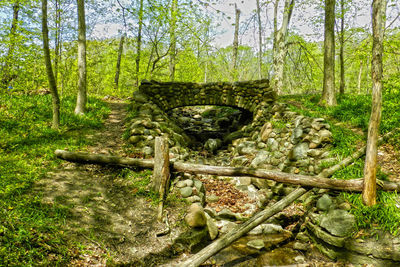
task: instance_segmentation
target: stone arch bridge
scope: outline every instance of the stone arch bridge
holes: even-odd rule
[[[139,91],[144,94],[155,104],[162,110],[167,111],[178,107],[200,105],[211,105],[228,106],[248,111],[253,114],[253,119],[256,119],[258,111],[261,111],[263,106],[270,104],[276,100],[276,92],[270,88],[268,79],[262,80],[236,82],[232,83],[225,82],[205,83],[203,84],[187,82],[170,82],[142,81]]]

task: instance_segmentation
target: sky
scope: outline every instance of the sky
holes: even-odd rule
[[[233,44],[234,26],[235,12],[234,3],[236,3],[241,12],[240,21],[242,34],[247,25],[247,32],[241,35],[240,40],[241,44],[246,44],[255,47],[258,41],[257,37],[258,31],[253,29],[257,26],[254,16],[256,8],[256,0],[226,0],[221,3],[212,6],[215,14],[217,9],[225,14],[225,18],[220,20],[221,24],[220,30],[224,32],[219,35],[215,41],[215,45],[219,47],[224,47]],[[323,41],[323,9],[317,6],[316,1],[301,1],[297,0],[289,27],[291,31],[298,33],[308,40]],[[371,29],[371,5],[372,1],[364,0],[353,0],[353,5],[357,6],[352,8],[352,12],[346,19],[346,23],[354,27],[366,27]],[[271,36],[272,32],[273,8],[273,1],[266,1],[260,0],[260,3],[271,2],[262,8],[261,14],[263,27],[263,41],[267,37]],[[397,17],[400,12],[400,0],[389,0],[387,12],[387,25],[391,23],[393,19]],[[281,20],[284,1],[281,0],[279,9],[278,28]],[[398,17],[392,27],[400,27],[400,20]],[[253,18],[253,22],[249,23],[250,18]],[[212,8],[207,9],[212,12]]]
[[[257,47],[258,39],[258,27],[255,16],[256,4],[256,0],[220,0],[218,4],[211,4],[204,10],[214,16],[215,20],[219,22],[218,33],[213,43],[217,48],[225,47],[233,44],[235,9],[234,4],[236,3],[241,12],[240,21],[240,33],[239,42],[243,45],[248,45],[252,47]],[[316,1],[297,0],[290,25],[289,30],[294,31],[308,40],[319,41],[323,41],[323,11],[322,7],[318,7]],[[353,27],[364,27],[371,28],[371,7],[368,0],[353,0],[354,5],[359,5],[351,11],[353,15],[347,17],[346,24],[350,24]],[[266,39],[272,35],[273,5],[272,0],[268,1],[260,0],[260,4],[264,3],[261,13],[263,30],[263,42],[268,45],[269,41]],[[118,35],[123,27],[119,22],[113,23],[109,22],[104,24],[97,24],[92,32],[92,36],[99,38],[105,38]],[[389,0],[388,11],[388,24],[400,11],[400,0]],[[279,9],[278,26],[279,28],[283,10],[283,0],[281,0]],[[400,19],[398,19],[393,26],[400,26]]]

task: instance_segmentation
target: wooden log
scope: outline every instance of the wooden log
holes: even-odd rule
[[[298,188],[291,193],[287,196],[270,207],[269,207],[255,215],[250,219],[243,224],[234,229],[222,237],[218,239],[184,262],[180,264],[180,266],[191,267],[195,267],[199,266],[210,257],[230,244],[238,239],[242,236],[250,231],[255,227],[274,215],[281,211],[305,193],[308,192],[303,188]]]
[[[339,180],[313,176],[299,175],[261,169],[257,169],[242,167],[225,167],[213,166],[175,162],[173,165],[174,170],[196,174],[205,174],[223,176],[247,176],[255,178],[266,179],[273,180],[277,182],[304,186],[307,187],[314,187],[337,190],[361,192],[363,187],[363,183],[362,179]],[[381,189],[385,191],[400,191],[400,184],[386,181],[382,181]]]
[[[196,174],[204,174],[222,176],[232,176],[236,177],[241,176],[246,176],[264,179],[269,179],[278,182],[304,186],[339,190],[360,192],[362,191],[363,183],[362,179],[339,180],[313,176],[299,175],[275,171],[271,171],[260,169],[256,169],[244,167],[226,167],[214,166],[195,164],[191,164],[179,162],[175,162],[170,165],[171,170]],[[56,155],[63,159],[75,162],[108,165],[106,164],[125,166],[125,167],[130,166],[148,168],[154,168],[154,160],[133,159],[123,158],[101,154],[93,154],[56,150]],[[386,181],[382,181],[381,190],[388,191],[400,191],[400,184]]]
[[[89,164],[110,165],[125,167],[133,167],[150,168],[154,168],[154,160],[131,158],[125,158],[116,156],[112,156],[104,154],[95,154],[79,152],[73,152],[62,150],[55,150],[55,155],[59,158],[69,161],[79,163]]]
[[[153,180],[151,186],[154,191],[159,192],[160,200],[158,210],[158,220],[160,221],[162,220],[162,216],[164,200],[165,195],[169,181],[170,176],[169,159],[169,151],[168,142],[165,138],[159,137],[155,137],[155,154],[153,176]]]

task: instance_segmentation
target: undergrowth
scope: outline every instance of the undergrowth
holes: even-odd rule
[[[87,106],[88,110],[87,114],[83,116],[75,116],[73,112],[76,101],[73,97],[66,97],[61,100],[61,130],[51,130],[51,95],[0,95],[0,237],[0,266],[64,265],[75,252],[68,244],[66,236],[61,229],[65,220],[69,215],[69,208],[58,204],[43,203],[40,196],[32,193],[33,183],[44,176],[48,170],[56,168],[60,162],[54,158],[54,150],[59,148],[80,149],[89,143],[83,137],[86,132],[102,127],[104,119],[110,111],[105,103],[95,98],[89,97]]]
[[[157,205],[159,201],[159,194],[149,189],[149,186],[151,182],[152,176],[152,170],[144,170],[138,171],[127,168],[123,168],[119,174],[120,177],[126,179],[130,182],[130,186],[132,190],[132,195],[135,196],[144,197],[154,205]]]
[[[333,136],[333,144],[332,153],[338,156],[339,158],[348,156],[356,150],[356,144],[362,141],[366,142],[366,135],[362,136],[355,133],[341,125],[335,125],[333,121],[341,122],[352,127],[358,127],[365,133],[367,132],[371,107],[371,96],[367,95],[344,95],[338,97],[338,106],[328,108],[317,105],[321,96],[312,95],[283,96],[284,100],[292,103],[291,108],[292,110],[311,117],[323,117],[330,121],[331,129]],[[377,205],[370,207],[363,205],[361,194],[344,192],[340,195],[351,204],[351,208],[350,212],[355,215],[358,229],[379,229],[388,231],[394,235],[400,234],[400,200],[396,192],[390,192],[378,191],[377,196]],[[389,90],[383,94],[382,117],[380,132],[385,133],[400,128],[400,92],[397,90]],[[364,157],[357,160],[349,166],[336,172],[332,177],[339,179],[353,179],[363,177]],[[399,149],[400,146],[399,138],[400,133],[395,133],[394,137],[387,141]],[[378,168],[377,178],[381,180],[387,180],[387,175]],[[294,102],[301,103],[301,107]]]

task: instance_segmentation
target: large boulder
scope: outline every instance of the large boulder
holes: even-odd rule
[[[200,204],[196,203],[193,203],[189,208],[188,214],[185,216],[185,220],[187,224],[191,227],[197,228],[198,227],[202,227],[206,226],[207,222],[207,219],[203,208]]]
[[[330,233],[335,236],[344,237],[349,235],[355,230],[356,224],[355,216],[344,210],[336,209],[330,211],[326,214],[322,214],[320,217],[320,226],[325,229]]]

